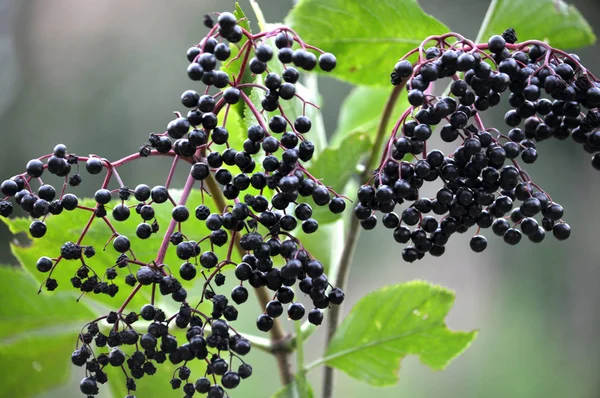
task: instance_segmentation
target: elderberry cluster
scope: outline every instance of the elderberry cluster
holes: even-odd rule
[[[248,300],[250,288],[272,290],[272,300],[266,303],[255,324],[260,331],[270,331],[284,311],[295,322],[305,317],[316,326],[323,322],[323,309],[343,303],[345,293],[328,283],[323,264],[309,253],[293,232],[315,233],[319,226],[310,203],[328,207],[333,214],[345,211],[345,200],[310,174],[303,165],[314,157],[315,145],[305,137],[311,129],[311,120],[305,115],[305,106],[315,106],[295,93],[301,69],[331,71],[336,65],[335,57],[303,42],[294,32],[283,26],[253,35],[232,13],[220,13],[216,22],[208,15],[204,21],[210,33],[187,51],[187,74],[192,81],[204,83],[205,87],[184,91],[180,103],[190,111],[169,122],[164,133],[152,134],[138,152],[113,163],[96,155],[76,156],[60,143],[51,154],[27,162],[25,172],[1,183],[0,215],[10,217],[14,202],[35,219],[28,230],[33,238],[43,238],[47,232],[46,219],[74,211],[89,213],[89,219],[76,242],[65,242],[56,252],[40,257],[35,267],[47,276],[43,285],[49,292],[59,287],[54,273],[60,266],[72,270],[71,285],[82,295],[103,294],[113,297],[125,286],[133,287],[119,308],[84,325],[71,360],[87,372],[79,387],[86,396],[96,396],[99,385],[108,382],[106,367],[120,368],[123,372],[129,393],[136,391],[136,380],[155,374],[158,365],[169,362],[178,366],[170,385],[191,397],[197,392],[212,398],[221,398],[252,374],[252,367],[241,358],[251,350],[251,344],[229,324],[238,318],[238,308]],[[158,155],[174,158],[164,185],[137,184],[133,189],[125,185],[117,171],[122,165]],[[94,193],[92,207],[69,191],[82,183],[81,164],[89,175],[105,174],[102,186]],[[86,244],[86,236],[95,222],[105,225],[109,236],[103,249]],[[163,240],[154,259],[136,255],[138,247],[157,234]],[[187,183],[177,197],[170,186],[174,173],[186,163]],[[114,251],[115,260],[100,271],[93,258],[97,250]],[[226,282],[225,270],[232,269],[237,283],[228,296],[217,291]],[[126,309],[139,291],[147,292],[152,301],[140,308]],[[119,233],[121,223],[134,218],[140,221],[133,236]],[[301,115],[287,115],[282,105],[290,101],[301,101]],[[207,363],[204,375],[192,375],[188,364],[195,360]],[[158,302],[161,296],[177,302],[178,311],[171,314]],[[202,203],[192,209],[187,201],[194,189],[202,194]],[[254,119],[242,133],[231,121],[235,112],[236,119]],[[308,312],[294,290],[295,284],[313,303]],[[44,181],[49,174],[65,179],[58,190]],[[162,206],[170,206],[171,216],[166,225],[157,215]],[[202,290],[190,290],[185,283],[202,277]],[[180,262],[167,264],[164,259],[168,250],[174,251]],[[254,91],[262,96],[260,106],[249,100]],[[201,305],[209,304],[211,311],[203,311]],[[198,236],[199,227],[210,232]],[[119,184],[115,189],[108,188],[111,182]],[[126,284],[117,284],[120,275]]]
[[[373,229],[378,222],[376,211],[382,212],[381,223],[393,231],[393,237],[398,243],[407,244],[402,253],[403,260],[410,262],[423,258],[426,253],[441,256],[449,239],[455,233],[465,233],[472,227],[477,230],[469,242],[472,251],[481,252],[487,248],[487,240],[480,231],[489,228],[509,245],[517,245],[524,235],[534,243],[542,242],[549,231],[558,241],[570,237],[570,226],[562,220],[563,207],[551,199],[550,195],[533,182],[520,163],[533,164],[538,157],[537,143],[552,138],[564,141],[570,137],[592,155],[592,166],[600,170],[600,82],[581,64],[578,55],[565,53],[539,41],[518,42],[514,30],[509,29],[501,35],[491,37],[487,43],[476,44],[454,33],[429,38],[399,61],[391,74],[391,84],[398,86],[406,85],[409,107],[395,125],[379,166],[368,183],[360,188],[354,213],[364,229]],[[507,93],[510,107],[504,118],[505,126],[498,128],[485,127],[481,118],[481,113],[501,103],[502,93]],[[427,148],[428,140],[436,133],[446,143],[459,143],[452,153],[446,154],[439,150]],[[443,185],[432,198],[421,196],[420,190],[424,183],[435,181]],[[450,95],[433,95],[433,84],[451,77]],[[435,42],[434,46],[424,49],[428,42]],[[394,212],[402,204],[406,205],[402,211]],[[409,58],[413,55],[418,58],[412,64]]]

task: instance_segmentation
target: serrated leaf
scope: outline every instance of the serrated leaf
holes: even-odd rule
[[[340,369],[352,377],[375,386],[387,386],[397,383],[400,362],[406,355],[418,355],[422,363],[434,370],[441,370],[468,347],[476,336],[477,331],[465,332],[455,332],[448,329],[444,321],[453,304],[455,296],[453,292],[447,289],[421,281],[415,281],[407,283],[387,286],[365,296],[358,302],[337,330],[323,359],[318,362]]]
[[[448,28],[435,18],[425,13],[415,0],[392,1],[370,0],[300,0],[288,16],[286,22],[299,34],[303,41],[332,53],[337,57],[337,66],[330,74],[334,77],[356,84],[382,86],[389,85],[389,76],[397,60],[410,50],[418,46],[427,36],[449,32]]]
[[[487,41],[490,36],[500,34],[507,28],[515,29],[519,42],[534,39],[547,41],[550,45],[561,48],[575,48],[593,44],[596,39],[591,27],[580,12],[575,7],[562,0],[538,0],[534,1],[524,0],[492,0],[488,16],[487,26],[480,36],[480,41]]]
[[[0,374],[11,376],[2,378],[2,391],[4,396],[31,397],[42,392],[63,384],[68,381],[71,368],[69,357],[75,346],[77,333],[86,322],[94,319],[94,313],[83,303],[76,303],[72,294],[66,293],[57,294],[51,299],[37,294],[37,284],[26,271],[8,266],[0,265],[0,291],[2,291],[2,305],[0,309]],[[24,384],[24,380],[36,380]]]
[[[271,398],[313,398],[314,394],[312,388],[305,378],[301,378],[297,377],[293,382],[285,386],[274,394]]]

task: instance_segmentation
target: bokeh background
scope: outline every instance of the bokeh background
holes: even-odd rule
[[[444,371],[433,373],[412,356],[403,361],[398,386],[376,390],[340,374],[336,397],[433,397],[591,398],[600,396],[600,246],[598,240],[600,180],[589,164],[589,157],[571,142],[545,142],[540,145],[540,160],[530,169],[532,177],[566,208],[566,218],[573,230],[570,241],[557,243],[552,238],[535,247],[529,243],[510,248],[493,236],[487,252],[476,255],[468,249],[468,235],[454,241],[442,258],[428,258],[412,265],[401,262],[401,248],[383,228],[361,236],[347,291],[346,313],[361,296],[388,283],[424,279],[456,290],[456,303],[447,320],[451,329],[480,329],[476,343]],[[49,152],[57,142],[67,143],[70,151],[79,154],[96,153],[113,160],[137,150],[151,132],[163,131],[174,110],[180,110],[179,95],[191,85],[185,74],[185,51],[206,33],[201,21],[204,13],[233,9],[233,0],[122,1],[110,0],[0,0],[0,168],[3,177],[22,172],[27,160]],[[481,0],[421,0],[422,6],[457,32],[474,38],[489,2]],[[273,359],[257,352],[252,363],[256,372],[237,396],[266,398],[278,388]],[[320,78],[324,102],[323,110],[328,131],[333,132],[340,104],[351,87],[330,79]],[[150,181],[158,175],[163,180],[164,165],[157,161],[148,167],[127,169],[122,175],[126,180]],[[259,0],[268,21],[281,21],[292,6],[292,0]],[[599,34],[600,3],[596,0],[572,0]],[[590,70],[600,72],[600,46],[594,46],[576,51]],[[40,394],[40,398],[79,396],[77,385],[80,375],[74,372],[70,385]],[[0,263],[17,264],[9,251],[10,233],[0,225]],[[308,362],[317,358],[323,348],[323,330],[309,341],[306,354]],[[314,371],[308,376],[319,396],[320,372]],[[502,109],[487,117],[488,123],[501,123]],[[247,0],[239,3],[251,15]],[[70,361],[67,356],[56,361]]]

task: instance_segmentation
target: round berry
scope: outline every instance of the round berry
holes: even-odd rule
[[[46,234],[47,228],[45,223],[41,221],[37,220],[35,220],[30,224],[29,231],[32,237],[35,238],[40,238],[44,236]]]
[[[258,329],[264,332],[268,332],[273,326],[273,322],[274,324],[273,318],[265,314],[261,314],[258,318],[256,323]]]
[[[53,263],[53,261],[48,257],[40,257],[36,263],[36,269],[40,272],[44,272],[42,273],[48,272],[52,269]]]
[[[299,320],[303,317],[305,313],[305,309],[303,305],[301,303],[297,302],[296,303],[292,303],[288,308],[287,313],[288,313],[288,317],[292,320]]]
[[[328,72],[332,71],[336,66],[336,58],[333,54],[329,53],[324,53],[319,56],[318,61],[319,66],[323,71]]]
[[[475,235],[477,236],[472,237],[470,241],[470,247],[474,252],[479,253],[485,250],[487,246],[487,240],[484,236],[480,235]]]
[[[113,247],[116,251],[120,253],[123,253],[127,252],[130,248],[130,242],[128,238],[127,237],[123,235],[119,235],[114,239],[113,243]]]

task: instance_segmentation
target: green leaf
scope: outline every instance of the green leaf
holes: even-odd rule
[[[575,48],[593,44],[596,38],[590,25],[576,8],[562,0],[492,0],[481,31],[478,37],[479,41],[486,41],[490,36],[501,33],[508,28],[515,29],[519,42],[534,39],[547,41],[550,45],[561,48]],[[539,23],[535,21],[544,21]]]
[[[339,146],[326,148],[318,159],[312,163],[308,170],[311,174],[322,181],[326,186],[330,186],[340,194],[342,194],[346,185],[355,172],[361,158],[372,145],[367,135],[363,133],[356,133],[345,137]],[[306,201],[313,207],[313,218],[317,219],[320,224],[326,224],[334,222],[340,219],[343,214],[334,214],[329,211],[328,206],[317,206],[311,198],[306,198]]]
[[[330,186],[341,192],[350,178],[355,172],[356,167],[365,151],[372,145],[368,135],[362,132],[358,132],[351,135],[346,136],[339,146],[326,148],[322,155],[317,161],[313,162],[309,168],[310,173],[320,179],[325,186]]]
[[[21,269],[8,266],[0,265],[0,289],[2,293],[2,304],[0,308],[0,317],[3,321],[0,325],[0,342],[24,337],[28,333],[43,329],[49,331],[60,326],[72,326],[76,320],[91,320],[95,317],[92,312],[84,303],[76,302],[74,294],[67,292],[54,292],[50,294],[37,294],[39,286],[27,272]],[[71,341],[75,343],[75,336]]]
[[[237,59],[234,58],[239,54],[240,50],[243,46],[248,40],[244,34],[241,41],[237,43],[231,43],[229,44],[231,52],[229,59],[231,60],[235,59],[234,61],[229,62],[225,62],[225,64],[221,69],[228,74],[231,78],[233,74],[237,79],[243,60],[243,56],[241,56]],[[251,30],[248,19],[246,18],[245,14],[237,2],[235,4],[235,8],[233,13],[238,20],[242,20],[239,24],[240,27],[250,32]],[[252,75],[247,70],[244,77]]]
[[[456,332],[449,330],[445,324],[444,319],[452,307],[455,296],[453,292],[444,288],[421,281],[414,281],[406,283],[388,286],[380,289],[362,298],[354,307],[351,312],[338,328],[323,358],[309,367],[324,363],[343,371],[352,377],[376,386],[388,386],[398,382],[399,361],[408,355],[418,355],[422,363],[434,370],[441,370],[468,347],[476,336],[477,332]]]
[[[337,57],[337,67],[330,74],[335,77],[356,84],[385,86],[389,84],[389,76],[397,60],[406,53],[420,44],[427,36],[449,32],[448,28],[421,9],[416,0],[393,1],[369,0],[300,0],[288,16],[286,21],[300,36],[304,42],[332,53]]]
[[[285,386],[274,394],[271,398],[313,398],[314,394],[312,389],[310,385],[304,378],[297,377],[293,382]]]
[[[42,239],[33,239],[29,245],[19,244],[11,244],[12,252],[19,261],[35,278],[40,285],[48,275],[39,273],[35,266],[38,258],[43,255],[53,258],[59,257],[61,247],[66,241],[76,242],[91,215],[89,211],[77,209],[70,212],[65,211],[57,216],[51,216],[46,219],[47,233]],[[171,219],[172,204],[166,203],[153,205],[160,230],[145,241],[136,238],[135,229],[142,220],[133,209],[128,220],[121,222],[114,221],[109,208],[108,218],[119,233],[131,237],[132,249],[139,260],[146,263],[154,260],[163,238],[164,232]],[[96,254],[85,262],[101,277],[107,268],[114,265],[119,254],[110,243],[104,251],[104,245],[112,233],[102,219],[96,218],[82,242],[82,245],[92,245],[96,250]],[[125,268],[117,268],[118,276],[114,281],[119,287],[119,291],[114,298],[101,294],[87,294],[83,300],[94,300],[113,307],[123,302],[132,288],[124,284],[124,277],[130,272]],[[51,275],[60,283],[57,291],[72,290],[70,279],[81,265],[80,261],[70,261],[62,260]],[[197,240],[211,234],[205,224],[192,217],[182,225],[182,233],[190,239]],[[27,233],[31,219],[27,218],[3,219],[13,234]],[[144,286],[129,304],[129,308],[138,309],[147,302],[151,290],[151,286]],[[164,261],[176,275],[182,262],[175,254],[175,247],[170,244]],[[202,197],[199,188],[193,190],[187,202],[187,206],[192,213],[196,206],[202,203]],[[220,259],[226,257],[227,245],[220,248],[215,247],[215,252]],[[80,205],[94,207],[96,203],[91,199],[80,199]],[[204,202],[213,212],[217,210],[211,199]],[[176,201],[182,192],[172,189],[170,193]],[[210,250],[210,244],[205,241],[201,246],[202,250]],[[139,266],[131,264],[130,268],[134,275]],[[193,282],[182,281],[185,287],[193,286]],[[233,262],[240,257],[233,252]],[[180,167],[187,168],[188,164],[182,162]],[[107,208],[117,203],[115,199]],[[134,198],[129,204],[135,204]]]
[[[342,104],[340,110],[336,130],[331,138],[331,145],[337,146],[341,144],[345,139],[349,135],[356,132],[365,132],[373,141],[386,103],[393,89],[392,87],[387,88],[359,86],[353,88]],[[405,95],[401,95],[395,107],[386,130],[386,134],[401,115],[404,110],[410,106]]]
[[[70,354],[74,349],[78,332],[85,323],[94,319],[94,314],[85,304],[75,302],[73,295],[66,293],[55,293],[51,299],[37,294],[38,285],[28,273],[21,269],[0,265],[0,291],[2,291],[2,305],[0,311],[0,373],[11,376],[2,378],[2,388],[3,396],[31,397],[67,382],[71,371]]]
[[[230,107],[226,125],[229,133],[229,143],[233,148],[242,147],[243,141],[247,138],[246,133],[246,127],[243,122],[245,105],[241,102],[235,105],[226,105]],[[238,77],[244,56],[240,55],[238,59],[230,62],[226,62],[221,69],[228,74],[231,78]],[[249,21],[237,1],[233,13],[238,20],[241,20],[239,26],[251,32]],[[239,43],[230,43],[231,54],[229,58],[231,60],[238,56],[242,47],[248,40],[245,34]],[[242,83],[256,83],[256,78],[252,76],[251,72],[246,68],[242,79]],[[252,91],[247,89],[243,91],[248,94]]]

